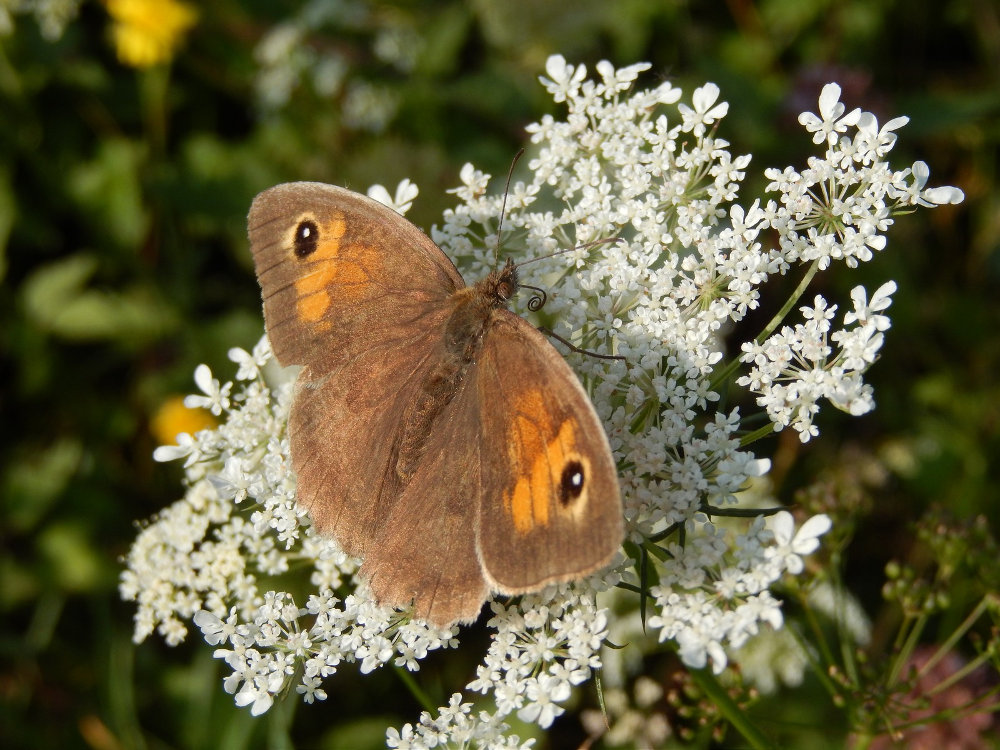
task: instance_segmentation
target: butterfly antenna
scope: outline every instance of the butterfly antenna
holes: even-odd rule
[[[603,244],[624,242],[623,238],[616,236],[608,238],[596,240],[580,244],[569,248],[565,248],[543,255],[529,258],[517,264],[517,267],[563,254],[576,250],[585,250]]]
[[[623,242],[622,238],[618,237],[610,238],[592,241],[570,248],[561,249],[548,254],[527,259],[515,265],[515,267],[519,268],[529,263],[552,257],[579,249],[588,249],[595,246],[612,242]],[[534,312],[539,310],[545,303],[547,299],[547,295],[545,291],[537,287],[521,283],[519,287],[533,290],[537,293],[528,301],[528,309]]]
[[[508,172],[498,225],[495,252],[495,266],[499,266],[500,248],[503,222],[505,217],[506,204],[513,172],[515,165],[524,153],[524,148],[521,148],[515,155],[512,161]]]

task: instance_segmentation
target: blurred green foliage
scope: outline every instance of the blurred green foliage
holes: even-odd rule
[[[859,504],[853,542],[844,552],[848,583],[881,628],[890,620],[878,592],[886,560],[910,555],[917,541],[910,524],[937,503],[961,518],[981,514],[1000,526],[997,465],[1000,454],[1000,191],[996,177],[1000,139],[1000,8],[986,0],[768,0],[726,3],[493,0],[299,3],[223,2],[200,5],[198,22],[169,64],[136,71],[116,60],[105,5],[86,1],[58,35],[46,26],[46,2],[28,3],[0,41],[0,408],[5,435],[0,456],[0,746],[14,747],[267,747],[277,741],[272,729],[297,711],[294,735],[303,747],[381,747],[386,725],[415,720],[420,708],[390,671],[360,679],[346,669],[327,686],[332,698],[316,707],[287,705],[261,721],[236,708],[220,688],[221,667],[200,644],[170,650],[154,640],[137,649],[130,642],[131,609],[117,598],[118,561],[134,535],[134,525],[180,494],[178,469],[153,465],[150,421],[168,397],[193,390],[192,373],[199,361],[230,373],[224,353],[232,346],[250,347],[262,333],[259,298],[245,241],[245,214],[255,192],[286,179],[318,179],[360,189],[409,177],[423,189],[410,218],[426,228],[439,216],[464,161],[501,175],[525,138],[522,127],[553,107],[536,81],[549,54],[559,52],[575,63],[651,61],[655,76],[674,78],[688,91],[708,79],[719,84],[732,109],[720,135],[754,156],[752,175],[771,165],[801,164],[811,147],[793,117],[814,105],[822,82],[837,80],[847,106],[912,118],[892,156],[899,167],[918,157],[930,163],[933,183],[961,186],[967,202],[904,218],[890,233],[889,250],[857,272],[834,271],[816,282],[843,300],[850,286],[893,278],[899,285],[883,359],[870,374],[880,407],[861,420],[828,413],[819,423],[824,435],[805,449],[787,432],[772,442],[779,493],[791,503],[798,489],[833,471],[852,474],[862,453],[885,471]],[[845,725],[808,684],[781,697],[776,732],[790,746],[841,746]],[[419,677],[439,705],[466,681],[481,652],[473,635],[460,656],[430,661]],[[540,747],[575,747],[584,736],[570,715]],[[268,62],[260,45],[281,27],[294,43]]]

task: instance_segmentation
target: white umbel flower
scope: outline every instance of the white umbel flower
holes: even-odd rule
[[[527,127],[533,144],[526,177],[510,185],[502,242],[505,252],[536,261],[521,267],[523,281],[548,290],[544,321],[561,338],[602,357],[566,354],[590,393],[618,462],[629,540],[658,583],[648,587],[650,635],[673,646],[687,665],[721,672],[749,641],[783,626],[781,602],[771,590],[783,577],[801,575],[831,523],[825,515],[803,520],[797,531],[791,513],[779,512],[771,518],[723,518],[770,466],[745,446],[744,413],[721,403],[721,387],[734,381],[749,390],[774,428],[792,427],[804,442],[819,435],[817,417],[824,402],[856,415],[874,408],[873,390],[862,378],[882,347],[894,283],[851,292],[852,309],[838,318],[839,305],[818,295],[799,309],[800,321],[774,327],[751,341],[725,343],[726,332],[758,305],[761,287],[776,276],[813,273],[839,262],[852,269],[886,249],[886,232],[900,211],[961,201],[957,188],[928,188],[925,163],[894,172],[885,161],[906,118],[880,125],[871,114],[845,108],[835,83],[823,88],[817,113],[799,119],[824,152],[802,168],[766,169],[770,198],[741,199],[751,157],[732,153],[720,133],[729,109],[715,83],[696,88],[688,104],[673,84],[633,88],[646,63],[620,68],[601,62],[594,79],[558,55],[549,58],[541,83],[566,112]],[[267,380],[271,351],[264,339],[251,351],[232,349],[237,382],[219,382],[204,364],[194,374],[201,393],[186,401],[223,417],[219,428],[179,437],[177,446],[157,448],[156,460],[185,459],[186,493],[139,530],[120,580],[122,597],[136,602],[134,640],[159,632],[171,644],[184,639],[191,621],[230,669],[223,688],[257,715],[287,691],[308,702],[325,700],[336,672],[349,664],[365,674],[389,664],[415,672],[430,651],[457,647],[458,628],[435,628],[374,602],[352,559],[330,540],[317,537],[296,502],[286,434],[291,385]],[[548,727],[563,711],[574,690],[603,666],[606,640],[616,624],[602,602],[618,583],[641,589],[632,561],[619,560],[610,572],[492,605],[492,642],[467,690],[490,708],[478,711],[457,692],[445,706],[386,734],[389,747],[528,747],[508,730],[507,716]],[[494,266],[502,195],[489,194],[490,176],[467,163],[452,194],[458,202],[429,233],[473,280]],[[312,590],[303,606],[270,584],[293,565],[308,565]],[[402,214],[418,194],[416,186],[405,180],[393,193],[377,185],[369,193]]]

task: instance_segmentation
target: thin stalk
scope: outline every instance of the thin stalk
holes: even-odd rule
[[[291,737],[290,730],[299,701],[292,699],[277,701],[268,712],[267,733],[267,746],[276,750],[294,750],[294,744]]]
[[[749,747],[756,748],[760,750],[777,750],[777,746],[770,741],[750,720],[746,711],[739,707],[708,668],[692,669],[689,672],[694,681],[719,710],[722,716],[744,737]]]
[[[423,689],[407,669],[394,665],[394,670],[396,674],[419,704],[432,715],[436,713],[438,706]]]
[[[745,447],[763,438],[768,436],[774,432],[774,424],[770,422],[740,438],[740,448]]]
[[[980,653],[978,656],[971,660],[932,688],[926,691],[925,695],[930,696],[936,695],[949,689],[957,683],[962,681],[967,676],[975,671],[991,659],[990,653]]]
[[[754,339],[755,343],[760,343],[773,333],[804,294],[813,278],[819,270],[819,260],[812,262],[798,285],[782,307],[760,333]],[[722,383],[727,381],[740,366],[740,359],[736,357],[715,374],[709,386],[710,390],[717,392]]]
[[[918,673],[918,677],[922,677],[937,665],[986,611],[990,604],[988,595],[979,602],[976,607],[940,646]]]
[[[888,686],[893,686],[897,684],[902,670],[905,664],[909,663],[910,657],[915,649],[927,621],[927,615],[920,615],[915,620],[902,646],[899,650],[885,683]]]
[[[813,645],[819,650],[821,657],[825,661],[827,665],[833,665],[835,662],[833,651],[824,635],[823,630],[818,620],[815,607],[811,607],[807,605],[802,607],[804,615],[812,631],[814,640]]]
[[[798,285],[789,298],[764,329],[754,340],[758,343],[763,341],[775,331],[795,305],[799,302],[813,278],[819,270],[819,261],[817,260],[812,262]]]
[[[847,596],[841,596],[837,602],[836,625],[843,667],[852,684],[858,684],[859,680],[858,667],[855,648],[852,647],[853,641],[845,622],[846,614]],[[840,575],[841,567],[840,553],[835,553],[831,558],[832,582],[835,591],[844,591],[843,581]]]
[[[813,674],[825,688],[831,697],[835,699],[840,696],[840,692],[839,687],[835,681],[830,678],[828,671],[816,656],[808,641],[798,628],[789,626],[785,629],[799,645],[801,649],[812,669]]]

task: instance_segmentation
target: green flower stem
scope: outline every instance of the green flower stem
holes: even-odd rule
[[[747,518],[768,517],[788,509],[783,506],[764,508],[726,508],[713,506],[705,504],[700,507],[701,511],[712,517]]]
[[[851,736],[849,747],[853,750],[866,750],[871,744],[874,738],[871,734],[866,731],[859,731]]]
[[[719,710],[721,714],[744,738],[747,742],[748,747],[763,749],[776,750],[777,746],[766,737],[751,721],[746,711],[739,707],[726,690],[708,668],[688,670],[693,680]]]
[[[403,667],[393,665],[396,674],[412,695],[424,709],[433,715],[437,713],[438,704],[432,700],[428,694],[421,687],[409,671]]]
[[[953,725],[971,716],[982,713],[994,713],[1000,704],[993,703],[987,705],[979,706],[970,704],[963,708],[955,708],[942,710],[930,716],[923,716],[892,726],[893,731],[901,733],[911,729],[920,728],[925,728],[933,724],[947,723]]]
[[[740,367],[741,363],[738,357],[733,357],[724,367],[717,371],[709,385],[709,390],[715,392],[719,392],[722,384],[727,382],[736,371]]]
[[[294,745],[290,732],[296,710],[301,700],[277,700],[267,714],[267,746],[276,750],[294,750]]]
[[[823,663],[816,657],[815,652],[811,647],[812,641],[807,639],[797,627],[786,625],[786,629],[798,644],[811,667],[813,675],[817,678],[831,697],[835,700],[841,695],[840,687],[829,677],[829,671]],[[815,622],[812,627],[815,629]]]
[[[904,638],[905,627],[900,629],[900,636],[896,642],[902,644],[898,650],[896,658],[887,676],[885,684],[889,686],[897,685],[902,669],[909,663],[913,652],[926,625],[928,617],[925,613],[911,620],[912,626]]]
[[[854,640],[848,631],[845,621],[844,606],[849,597],[845,594],[840,599],[837,608],[836,624],[838,633],[843,667],[851,683],[856,685],[860,683],[860,677],[857,660],[857,652],[853,646]],[[835,591],[847,592],[847,589],[843,582],[841,575],[843,568],[843,562],[839,549],[831,554],[831,581]]]
[[[828,666],[836,663],[833,651],[824,634],[823,629],[817,617],[817,612],[816,608],[809,605],[804,596],[800,593],[799,598],[802,609],[813,635],[812,645],[819,650],[822,659]],[[818,675],[824,673],[827,670],[817,670]]]
[[[819,260],[812,262],[798,285],[782,307],[760,333],[754,339],[756,343],[762,342],[774,332],[801,298],[819,269]],[[741,364],[739,358],[737,356],[716,373],[709,386],[710,390],[717,392],[723,383],[728,381]]]
[[[140,72],[138,76],[139,91],[144,123],[147,135],[147,140],[156,156],[160,157],[164,154],[166,147],[168,116],[169,66],[156,66]]]
[[[968,662],[961,668],[957,670],[932,688],[926,691],[925,695],[930,696],[936,695],[949,689],[957,683],[962,681],[967,676],[980,668],[982,664],[990,661],[990,654],[981,652],[978,656]],[[979,699],[975,698],[972,703]]]
[[[958,642],[987,610],[990,606],[989,595],[986,595],[976,607],[940,646],[918,673],[918,678],[930,672],[954,647]],[[949,684],[954,681],[954,675],[945,682]],[[941,688],[937,687],[935,691]]]
[[[743,448],[755,442],[768,436],[774,432],[774,424],[770,422],[765,425],[741,437],[740,442],[740,447]]]
[[[812,262],[798,285],[789,298],[764,329],[754,340],[758,343],[762,342],[775,331],[795,305],[799,302],[814,277],[819,270],[819,261],[817,260]]]

